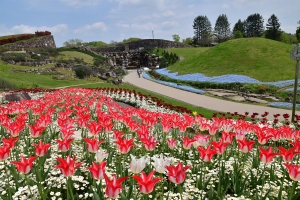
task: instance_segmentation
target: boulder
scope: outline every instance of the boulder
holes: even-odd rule
[[[11,102],[18,101],[27,100],[31,100],[31,97],[27,94],[29,93],[21,92],[16,92],[18,93],[6,94],[3,98],[3,100],[6,101]]]

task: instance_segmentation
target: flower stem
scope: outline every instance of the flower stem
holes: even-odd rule
[[[25,175],[25,179],[27,183],[28,187],[28,188],[30,192],[31,197],[33,197],[32,190],[31,192],[29,181],[26,173]]]
[[[70,200],[68,199],[73,200],[74,198],[72,188],[72,182],[71,177],[67,177],[67,200]]]
[[[6,161],[4,161],[5,168],[5,172],[8,178],[8,180],[6,184],[6,187],[8,191],[8,200],[11,200],[12,198],[12,197],[9,185],[10,179],[10,175],[8,174],[7,167],[8,167]]]

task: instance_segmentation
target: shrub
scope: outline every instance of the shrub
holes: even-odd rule
[[[76,66],[78,67],[74,67],[76,68],[74,69],[76,77],[79,77],[77,78],[82,79],[90,76],[92,72],[92,69],[88,66]]]
[[[22,62],[26,61],[27,55],[26,53],[6,53],[2,55],[1,59],[4,61],[10,61],[12,60],[16,62],[24,61]]]
[[[8,81],[1,78],[0,79],[0,89],[5,89],[14,90],[19,88],[17,86],[13,84]]]

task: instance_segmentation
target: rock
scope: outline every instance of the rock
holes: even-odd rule
[[[31,98],[27,93],[23,92],[17,92],[19,93],[6,94],[3,98],[4,101],[12,102],[17,101],[27,100],[31,100]]]
[[[242,96],[235,95],[233,96],[227,96],[223,98],[231,100],[235,101],[242,102],[246,101],[246,99]]]
[[[248,101],[258,103],[267,104],[268,102],[268,101],[256,98],[252,97],[248,97],[247,100]]]

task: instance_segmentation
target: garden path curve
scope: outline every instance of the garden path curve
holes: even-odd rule
[[[197,107],[200,107],[220,112],[237,112],[241,114],[248,112],[251,114],[255,112],[260,114],[258,117],[266,111],[269,112],[267,119],[272,120],[274,119],[273,114],[282,114],[280,120],[283,120],[282,115],[286,113],[292,115],[292,109],[289,110],[271,107],[255,105],[229,101],[215,98],[186,91],[167,86],[166,86],[144,78],[139,78],[137,73],[134,69],[134,71],[129,71],[128,75],[124,77],[123,81],[146,90],[154,92],[165,96],[170,97]],[[299,111],[295,114],[300,115]]]

